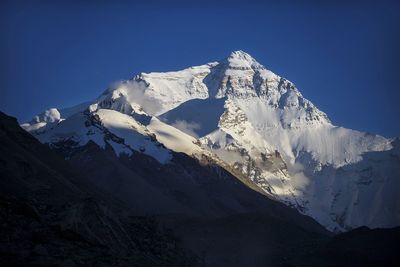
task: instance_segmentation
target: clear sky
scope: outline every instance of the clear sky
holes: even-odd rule
[[[398,81],[400,74],[400,5],[393,1],[218,1],[171,2],[140,1],[112,3],[118,1],[6,1],[0,2],[0,110],[17,117],[22,122],[50,107],[65,107],[96,98],[112,81],[130,78],[139,72],[176,70],[224,58],[233,50],[242,50],[250,54],[269,69],[295,83],[304,96],[325,112],[336,125],[379,134],[389,137],[400,136],[400,89]]]

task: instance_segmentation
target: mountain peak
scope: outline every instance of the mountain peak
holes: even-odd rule
[[[238,50],[231,52],[229,56],[231,58],[236,58],[248,60],[251,59],[249,60],[254,60],[254,58],[249,54],[241,50]]]
[[[232,69],[239,69],[244,70],[248,69],[257,68],[261,66],[251,55],[241,50],[237,50],[230,53],[230,55],[223,61]]]

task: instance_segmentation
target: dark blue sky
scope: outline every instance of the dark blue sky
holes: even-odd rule
[[[400,96],[398,79],[400,75],[400,9],[396,1],[379,1],[368,3],[364,1],[304,1],[300,4],[296,1],[273,1],[269,2],[235,1],[214,3],[206,1],[165,3],[144,1],[112,3],[105,1],[30,1],[26,3],[15,1],[1,1],[0,8],[1,35],[0,50],[0,109],[23,121],[50,107],[65,107],[97,97],[112,81],[129,78],[139,72],[178,70],[193,65],[197,65],[226,57],[232,50],[243,50],[249,53],[269,69],[295,83],[303,95],[328,114],[335,124],[355,129],[381,134],[385,136],[400,136]]]

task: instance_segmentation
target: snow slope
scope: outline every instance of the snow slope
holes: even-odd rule
[[[44,143],[56,143],[62,140],[73,140],[78,146],[92,140],[104,147],[109,143],[117,154],[135,150],[152,156],[162,163],[168,163],[171,158],[169,150],[180,152],[199,158],[204,154],[227,166],[259,187],[270,197],[292,206],[312,217],[331,230],[341,231],[364,225],[371,227],[389,227],[400,225],[400,201],[396,193],[400,185],[400,157],[398,141],[333,125],[327,116],[301,94],[294,84],[268,70],[244,51],[235,51],[225,59],[179,71],[160,73],[142,73],[129,80],[121,82],[108,89],[95,100],[75,110],[75,115],[63,116],[63,112],[52,109],[36,117],[33,122],[21,125],[33,133]]]

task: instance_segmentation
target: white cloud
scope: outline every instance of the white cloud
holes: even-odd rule
[[[163,108],[160,102],[146,94],[147,86],[143,82],[131,81],[117,81],[110,85],[110,88],[115,89],[119,89],[114,92],[123,92],[126,97],[127,101],[131,103],[135,103],[141,106],[144,111],[149,115],[153,116],[159,112]]]
[[[195,122],[188,122],[184,120],[176,120],[175,122],[170,125],[180,130],[185,133],[197,138],[199,137],[195,130],[199,130],[201,128],[200,124],[199,124]]]
[[[310,179],[304,174],[303,169],[304,171],[304,167],[302,164],[298,163],[294,163],[293,165],[288,166],[292,178],[291,179],[292,185],[296,188],[301,190],[306,188],[305,187],[310,183]]]

